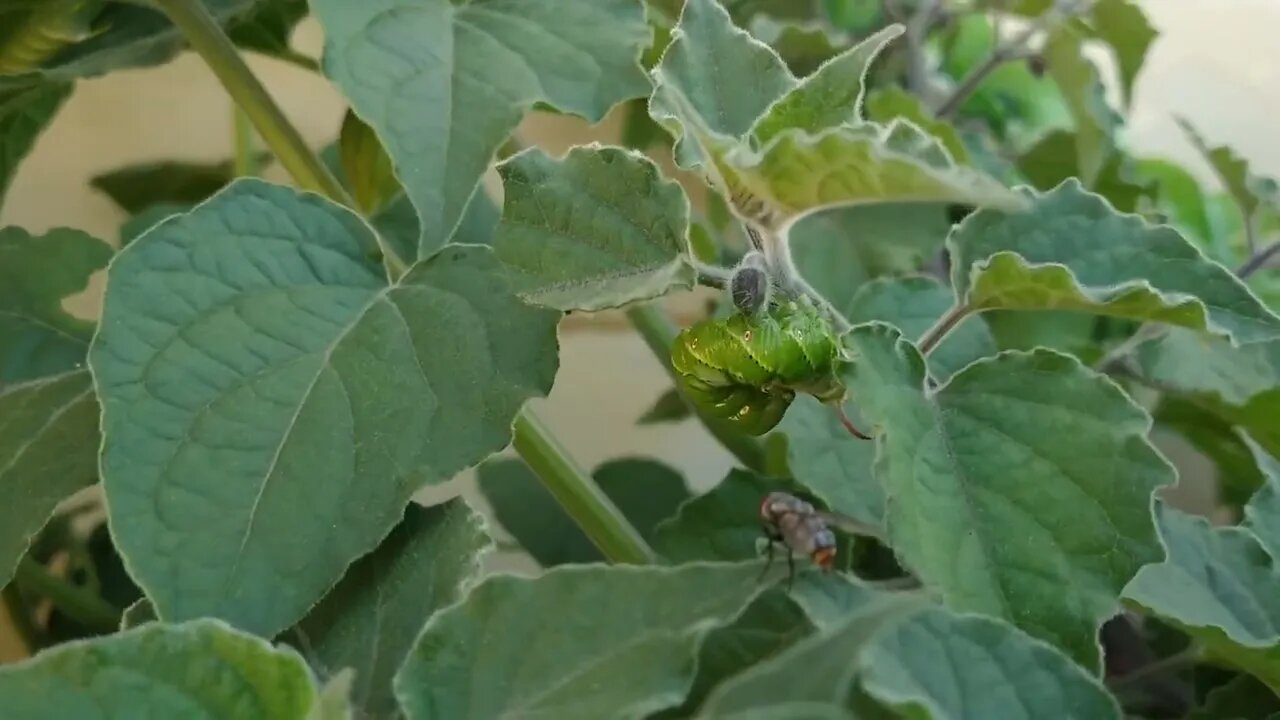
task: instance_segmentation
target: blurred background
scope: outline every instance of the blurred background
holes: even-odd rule
[[[82,82],[20,170],[0,217],[0,225],[20,225],[36,233],[58,226],[73,226],[114,242],[126,215],[88,182],[92,176],[133,163],[165,160],[220,161],[232,156],[232,103],[197,56],[186,54],[173,63],[154,69],[118,72],[106,78]],[[1175,123],[1174,116],[1185,116],[1212,144],[1229,144],[1250,160],[1257,174],[1279,177],[1280,63],[1273,61],[1280,31],[1280,0],[1150,0],[1140,3],[1160,33],[1140,76],[1124,142],[1134,155],[1171,158],[1193,170],[1207,188],[1219,185]],[[638,427],[634,422],[671,384],[661,367],[620,314],[573,316],[561,326],[561,373],[555,390],[536,407],[573,456],[588,470],[619,456],[651,455],[683,471],[696,491],[721,479],[732,460],[695,421]],[[249,60],[290,117],[317,148],[335,140],[346,104],[322,76],[254,55]],[[592,129],[571,119],[532,114],[516,133],[521,143],[560,152],[572,144],[616,139],[620,124],[616,114]],[[1194,498],[1194,483],[1206,467],[1195,455],[1166,437],[1160,443],[1184,470],[1184,490]],[[309,20],[299,27],[293,44],[301,51],[319,57],[323,39],[318,24]],[[679,322],[689,321],[702,298],[691,293],[668,299]],[[95,314],[101,291],[100,281],[73,303],[79,312]],[[446,496],[462,490],[474,499],[470,472],[428,496]],[[13,657],[0,627],[0,663]],[[503,557],[498,566],[521,570],[519,558]],[[266,177],[286,182],[278,168],[271,168]],[[1110,72],[1109,57],[1098,56],[1105,72]]]

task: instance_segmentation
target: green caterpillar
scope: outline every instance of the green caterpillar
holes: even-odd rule
[[[671,359],[684,390],[692,402],[709,415],[725,419],[750,435],[763,435],[778,424],[799,391],[810,394],[825,402],[837,402],[845,396],[845,388],[836,373],[841,343],[829,323],[807,297],[773,302],[752,315],[739,310],[728,318],[704,320],[681,331],[674,344]]]
[[[6,32],[0,32],[0,75],[19,73],[35,69],[65,47],[94,35],[89,25],[102,9],[102,0],[46,0],[39,4],[33,4],[24,19],[16,21]]]

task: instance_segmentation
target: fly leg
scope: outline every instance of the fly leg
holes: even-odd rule
[[[789,545],[787,548],[788,576],[787,585],[787,593],[790,594],[796,573],[794,561],[794,553]]]
[[[767,541],[767,557],[765,566],[757,581],[758,582],[762,581],[767,575],[774,559],[775,545],[783,540],[781,534],[766,524],[762,528],[763,534]]]

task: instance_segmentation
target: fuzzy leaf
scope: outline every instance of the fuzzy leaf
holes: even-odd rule
[[[182,36],[160,11],[137,4],[108,2],[99,3],[101,10],[73,27],[62,28],[53,43],[47,43],[36,67],[27,67],[28,75],[18,76],[20,82],[33,77],[62,81],[85,77],[95,77],[114,70],[160,65],[173,58],[185,45]],[[266,0],[202,0],[209,13],[223,25],[231,24],[248,16],[256,4]],[[0,87],[8,80],[0,77]],[[11,20],[0,13],[7,24]]]
[[[1163,387],[1193,393],[1213,394],[1230,405],[1243,405],[1257,394],[1280,385],[1280,341],[1256,342],[1233,346],[1229,341],[1178,328],[1171,328],[1159,338],[1140,345],[1137,354],[1138,366],[1143,377]]]
[[[9,386],[0,391],[0,490],[6,499],[0,506],[0,588],[8,583],[20,559],[58,504],[75,492],[97,480],[97,462],[99,410],[88,371],[74,370],[69,372]]]
[[[926,276],[911,276],[896,278],[880,278],[863,286],[851,302],[847,317],[851,323],[857,324],[879,320],[894,325],[908,338],[919,338],[950,308],[954,300],[951,291],[936,279]],[[944,381],[969,363],[997,352],[995,342],[981,318],[971,317],[962,321],[929,356],[928,363],[931,375],[940,381]]]
[[[493,460],[482,464],[478,470],[479,484],[498,521],[540,565],[547,567],[568,563],[598,562],[605,559],[521,460]],[[650,539],[657,523],[675,512],[680,503],[690,496],[681,473],[661,463],[643,458],[622,458],[602,464],[593,472],[593,478],[602,490],[645,539]]]
[[[427,625],[395,681],[396,693],[409,720],[422,718],[565,717],[634,717],[682,703],[695,674],[694,659],[708,631],[731,621],[760,593],[759,564],[697,564],[672,568],[612,566],[563,567],[532,579],[494,575],[477,586],[461,603],[437,613]]]
[[[86,288],[92,275],[106,266],[113,253],[109,245],[80,231],[64,228],[55,229],[42,236],[34,236],[17,227],[0,228],[0,385],[36,379],[82,367],[94,327],[92,322],[75,317],[64,309],[63,302]]]
[[[951,225],[944,204],[925,205],[902,203],[888,203],[831,209],[804,217],[790,229],[789,241],[796,265],[808,282],[839,310],[847,316],[852,300],[862,285],[879,276],[905,274],[917,270],[923,261],[941,249]]]
[[[1141,8],[1131,0],[1101,0],[1091,7],[1093,29],[1110,48],[1116,60],[1125,104],[1132,104],[1134,83],[1144,63],[1148,49],[1158,34],[1150,24]]]
[[[1244,506],[1244,526],[1253,532],[1276,562],[1280,562],[1280,461],[1266,452],[1255,443],[1246,438],[1245,443],[1251,452],[1263,478],[1263,484]]]
[[[662,394],[644,414],[638,419],[637,424],[644,425],[683,421],[693,415],[690,407],[677,388],[672,388]]]
[[[237,177],[232,162],[202,163],[175,161],[164,161],[128,166],[95,176],[90,181],[91,186],[104,193],[121,208],[131,214],[140,213],[157,204],[166,204],[192,206],[204,201]]]
[[[115,537],[133,573],[165,621],[211,615],[266,636],[290,626],[334,584],[351,561],[370,551],[400,518],[411,494],[424,484],[441,482],[509,443],[512,420],[528,398],[546,394],[556,371],[556,313],[526,307],[511,291],[500,264],[486,247],[457,246],[416,264],[395,285],[388,285],[381,265],[366,255],[373,233],[356,215],[319,197],[255,180],[239,180],[193,212],[171,218],[123,250],[111,267],[102,325],[89,356],[104,408],[102,469]]]
[[[1210,261],[1171,227],[1149,225],[1137,216],[1117,214],[1102,198],[1084,190],[1076,180],[1068,180],[1052,191],[1037,198],[1028,213],[1005,214],[994,210],[977,211],[954,229],[947,242],[952,254],[952,281],[958,297],[975,309],[1074,309],[1141,320],[1153,319],[1224,335],[1240,343],[1280,337],[1280,318],[1271,312],[1227,269]]]
[[[530,108],[539,101],[597,122],[614,103],[646,94],[648,87],[637,59],[651,38],[640,3],[629,0],[526,1],[488,0],[454,3],[447,0],[377,0],[355,3],[344,0],[313,0],[312,9],[326,30],[325,71],[350,100],[354,109],[378,133],[422,222],[418,257],[426,257],[452,238],[494,153]]]
[[[796,399],[784,418],[780,427],[787,437],[787,464],[796,480],[815,494],[832,509],[873,527],[883,527],[885,495],[872,471],[875,449],[874,443],[853,439],[829,407],[808,396],[801,396]],[[846,413],[856,425],[863,419],[857,410],[858,404],[856,399],[845,404]]]
[[[936,118],[927,111],[920,99],[896,85],[877,89],[868,95],[866,101],[866,115],[869,120],[887,124],[898,118],[909,121],[939,140],[954,160],[958,163],[964,164],[968,162],[968,151],[957,129],[949,122]]]
[[[1044,51],[1047,70],[1059,88],[1075,125],[1075,145],[1080,176],[1085,185],[1092,187],[1114,145],[1113,136],[1119,121],[1118,115],[1106,104],[1104,90],[1096,68],[1083,52],[1084,38],[1078,29],[1069,23],[1063,23],[1050,33]]]
[[[344,117],[339,137],[338,146],[343,173],[352,190],[353,197],[359,210],[366,216],[375,215],[401,193],[401,187],[392,168],[392,164],[373,129],[365,123],[353,111],[349,110]]]
[[[688,201],[678,183],[664,179],[656,166],[644,156],[618,148],[576,147],[562,160],[555,160],[536,149],[520,153],[499,166],[505,193],[503,213],[494,244],[498,257],[511,269],[514,286],[528,302],[564,310],[600,310],[660,296],[670,290],[691,287],[696,276],[688,260]]]
[[[416,636],[433,613],[455,601],[478,572],[479,555],[491,545],[480,519],[460,498],[429,508],[410,503],[402,521],[373,552],[355,562],[335,588],[293,629],[309,662],[325,676],[332,676],[346,668],[356,669],[351,698],[368,719],[398,717],[398,708],[391,688],[394,674],[408,655]]]
[[[1280,606],[1274,599],[1280,596],[1280,576],[1273,559],[1250,531],[1237,527],[1213,528],[1203,519],[1157,503],[1157,519],[1168,556],[1164,562],[1143,568],[1125,591],[1125,598],[1172,623],[1202,641],[1215,655],[1251,673],[1280,693]]]
[[[861,685],[870,696],[908,716],[941,720],[953,718],[1028,720],[1050,717],[1077,720],[1121,719],[1119,704],[1098,681],[1057,650],[1000,621],[984,617],[956,615],[940,609],[929,609],[914,615],[879,632],[860,657]]]
[[[758,151],[742,146],[727,154],[719,169],[741,213],[767,224],[784,227],[807,214],[826,208],[886,202],[953,203],[1002,208],[1010,210],[1024,208],[1026,200],[980,171],[956,165],[939,142],[909,121],[899,120],[884,126],[868,123],[829,129],[813,135],[800,130],[785,130]]]
[[[0,87],[0,207],[3,207],[5,197],[19,165],[33,148],[37,139],[70,94],[72,87],[70,83],[33,81],[26,83],[16,83],[11,87]]]
[[[865,78],[868,68],[885,45],[903,33],[903,26],[894,24],[881,30],[827,62],[776,100],[754,124],[750,132],[756,142],[765,144],[782,132],[793,129],[813,133],[861,121]]]
[[[1205,158],[1232,199],[1240,209],[1245,223],[1251,223],[1264,203],[1274,203],[1278,199],[1275,183],[1262,180],[1255,176],[1248,161],[1229,146],[1213,146],[1184,118],[1176,118],[1179,125],[1192,144]]]
[[[783,481],[767,479],[747,471],[734,469],[708,492],[684,501],[673,515],[655,526],[653,543],[656,551],[670,562],[681,563],[702,560],[739,561],[757,558],[756,542],[762,537],[761,524],[757,511],[764,497],[771,491],[791,488]]]
[[[311,720],[321,704],[321,697],[302,659],[288,649],[276,648],[258,638],[236,632],[219,621],[201,620],[176,626],[153,623],[120,634],[58,646],[22,663],[0,668],[0,702],[9,716],[26,720],[62,720],[66,718],[149,717],[217,718],[234,717],[249,720]]]
[[[671,42],[652,74],[654,88],[649,106],[651,116],[670,131],[676,139],[675,158],[685,168],[711,165],[709,155],[716,153],[714,146],[731,145],[744,139],[754,124],[777,99],[796,85],[796,81],[773,50],[733,24],[727,12],[716,0],[687,0]]]
[[[1139,567],[1162,557],[1149,509],[1153,491],[1174,481],[1174,470],[1146,441],[1151,419],[1109,380],[1086,369],[1075,359],[1051,351],[1009,352],[969,365],[936,390],[926,390],[924,361],[917,350],[886,325],[856,326],[847,338],[856,359],[844,377],[861,410],[881,429],[876,472],[889,497],[886,523],[893,546],[907,566],[952,609],[993,615],[1061,648],[1086,667],[1098,669],[1097,627],[1117,610],[1119,593]]]

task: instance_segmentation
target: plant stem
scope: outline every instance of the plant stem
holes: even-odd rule
[[[351,209],[356,207],[353,199],[313,152],[244,62],[227,36],[199,0],[155,0],[210,67],[236,102],[252,120],[265,144],[280,158],[282,164],[299,185],[317,192]],[[527,407],[514,421],[514,445],[525,461],[584,531],[611,560],[642,563],[651,562],[653,555],[636,531],[603,495],[592,479],[576,466]],[[398,260],[392,252],[386,252],[385,257],[397,277]]]
[[[1199,646],[1194,644],[1176,653],[1156,660],[1138,668],[1126,675],[1116,678],[1108,683],[1109,687],[1114,691],[1137,683],[1164,672],[1180,668],[1185,665],[1193,663],[1201,657],[1201,650]]]
[[[1167,326],[1149,323],[1142,325],[1128,338],[1117,345],[1092,364],[1093,369],[1102,372],[1108,372],[1112,370],[1127,356],[1141,345],[1160,336],[1167,330]]]
[[[955,327],[973,311],[967,305],[958,304],[953,306],[931,327],[916,341],[916,346],[922,354],[927,356],[950,332]]]
[[[918,97],[923,95],[928,87],[928,73],[925,40],[941,6],[941,0],[921,0],[914,14],[906,24],[904,39],[907,50],[907,86],[911,93]]]
[[[647,304],[637,304],[627,309],[627,316],[653,353],[657,357],[673,380],[678,380],[670,361],[670,350],[679,331],[662,310]],[[766,466],[765,452],[759,442],[742,434],[718,419],[705,416],[699,408],[690,404],[696,416],[712,436],[748,469],[762,473]]]
[[[355,207],[346,190],[312,151],[247,65],[233,44],[200,0],[154,0],[156,4],[180,30],[190,45],[203,59],[252,122],[257,131],[300,187],[326,196],[348,207]]]
[[[1075,14],[1092,4],[1086,0],[1058,0],[1051,8],[1040,15],[1020,32],[1008,40],[997,45],[986,59],[966,76],[952,93],[939,105],[934,114],[938,119],[945,119],[953,115],[991,73],[1006,63],[1024,57],[1027,45],[1036,35],[1047,30],[1063,18]]]
[[[1271,260],[1280,254],[1280,240],[1276,240],[1262,249],[1257,251],[1237,269],[1235,273],[1240,279],[1244,279],[1265,266]]]
[[[238,177],[256,176],[261,172],[254,148],[254,131],[248,116],[239,106],[233,106],[233,143],[234,147],[233,166],[234,173]]]
[[[24,588],[48,598],[54,606],[71,618],[94,629],[109,632],[118,629],[121,612],[98,596],[55,575],[29,556],[24,556],[20,561],[15,574],[15,581]]]
[[[654,561],[654,554],[634,528],[591,479],[574,463],[531,409],[527,408],[517,418],[514,425],[514,447],[552,495],[608,560],[615,563],[646,564]]]

